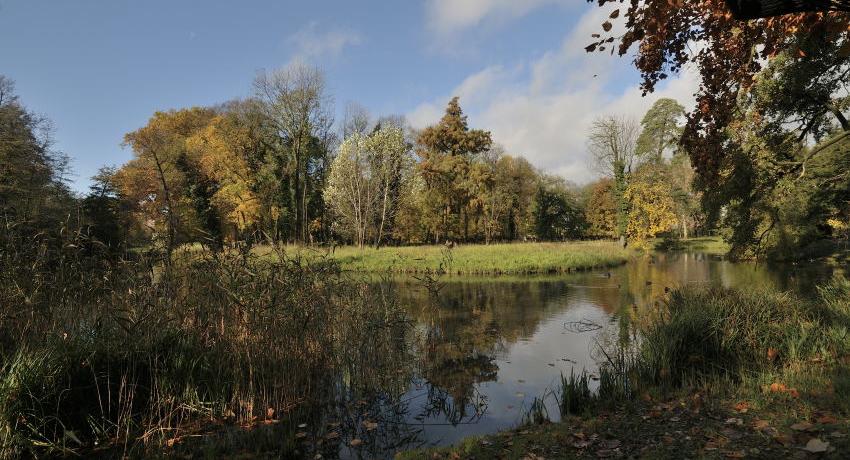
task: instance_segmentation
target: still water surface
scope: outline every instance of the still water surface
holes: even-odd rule
[[[326,439],[312,450],[328,457],[357,458],[391,457],[398,450],[455,443],[464,437],[491,433],[518,426],[535,397],[544,397],[550,419],[559,419],[557,402],[550,392],[558,388],[562,373],[596,371],[597,341],[627,333],[630,320],[656,307],[666,288],[709,283],[748,289],[763,287],[812,295],[815,285],[832,276],[828,268],[772,267],[727,262],[716,256],[682,253],[637,260],[616,269],[556,276],[513,278],[447,278],[436,300],[415,280],[407,279],[379,282],[382,291],[396,296],[410,313],[412,330],[387,356],[369,357],[370,367],[348,372],[339,382],[347,391],[334,392],[333,410],[301,429],[310,432],[309,439],[320,439],[329,429],[340,433],[339,441]],[[579,321],[603,326],[598,330],[582,332],[573,326]],[[369,385],[358,385],[358,380],[369,381]]]

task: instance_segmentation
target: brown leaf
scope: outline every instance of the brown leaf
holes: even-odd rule
[[[753,428],[760,431],[768,427],[770,423],[766,420],[755,420],[753,423]]]
[[[602,27],[605,32],[609,32],[612,28],[613,26],[611,22],[609,21],[605,21],[602,25]]]
[[[794,424],[790,426],[791,429],[795,431],[809,431],[815,426],[809,422],[805,421],[802,422],[799,422]]]
[[[819,453],[826,452],[829,447],[829,443],[823,441],[818,438],[813,438],[809,440],[804,449],[805,450],[812,453]]]
[[[738,451],[723,451],[722,454],[727,458],[745,458],[746,455],[744,451],[736,450]]]
[[[816,419],[816,422],[820,424],[834,424],[838,422],[838,420],[834,417],[830,415],[825,415]]]
[[[609,17],[612,19],[614,19],[618,18],[620,14],[620,10],[619,9],[615,9],[610,15]]]
[[[355,438],[351,440],[349,444],[353,447],[355,447],[359,446],[364,442],[358,438]]]

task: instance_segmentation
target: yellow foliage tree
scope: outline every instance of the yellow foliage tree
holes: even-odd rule
[[[648,245],[648,240],[675,227],[678,223],[676,211],[676,204],[672,197],[672,191],[669,181],[663,180],[663,175],[647,173],[637,175],[629,184],[625,193],[625,198],[630,206],[630,210],[627,231],[630,242],[639,249],[646,249]]]
[[[208,125],[187,140],[189,150],[204,174],[216,182],[219,186],[212,197],[212,203],[226,223],[243,232],[258,222],[261,208],[260,201],[255,193],[255,176],[250,169],[247,159],[252,140],[248,129],[225,116],[216,116]]]

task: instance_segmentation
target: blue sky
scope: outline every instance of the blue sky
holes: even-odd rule
[[[673,96],[688,104],[694,79],[689,75],[670,80],[658,94],[644,100],[636,89],[638,78],[626,58],[585,54],[583,48],[609,12],[578,0],[452,0],[264,1],[0,0],[0,72],[16,81],[17,91],[28,108],[54,120],[56,146],[72,158],[74,190],[85,191],[89,178],[101,165],[121,165],[133,154],[119,145],[124,134],[143,125],[155,110],[214,104],[251,94],[253,80],[259,70],[279,68],[300,59],[317,65],[327,73],[329,91],[340,114],[348,101],[358,102],[375,115],[404,114],[416,128],[436,121],[449,97],[458,95],[474,126],[492,130],[495,139],[513,154],[524,155],[540,168],[582,184],[594,176],[584,149],[584,131],[593,117],[613,112],[638,117],[659,96]]]

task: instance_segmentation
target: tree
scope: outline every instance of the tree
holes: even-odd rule
[[[649,164],[643,167],[640,172],[629,184],[625,194],[625,199],[629,201],[630,211],[627,230],[630,239],[637,248],[647,248],[648,240],[663,232],[670,230],[677,224],[676,207],[672,197],[672,191],[668,181],[660,166]]]
[[[354,102],[349,102],[345,108],[344,117],[342,121],[342,138],[345,139],[354,134],[367,135],[372,124],[371,120],[371,116],[366,108],[359,104]]]
[[[614,195],[617,206],[617,236],[621,238],[621,243],[625,245],[625,239],[628,222],[628,201],[624,198],[628,182],[628,176],[636,165],[637,157],[637,141],[639,134],[639,125],[631,119],[610,116],[598,118],[592,123],[588,138],[588,149],[596,165],[606,175],[614,179]]]
[[[732,150],[725,148],[725,131],[734,117],[739,95],[747,91],[764,64],[779,54],[786,53],[789,59],[804,62],[808,55],[807,47],[801,47],[801,42],[817,43],[821,46],[838,46],[837,58],[846,61],[850,52],[850,15],[836,12],[791,14],[767,19],[740,21],[734,18],[724,0],[691,1],[648,0],[640,2],[632,1],[624,10],[614,9],[602,27],[604,34],[595,34],[596,41],[586,48],[590,52],[616,49],[621,56],[628,54],[635,44],[637,51],[634,64],[641,73],[644,94],[653,91],[657,83],[680,71],[685,65],[692,63],[699,73],[700,85],[696,95],[697,107],[688,114],[682,141],[689,154],[704,189],[712,188],[720,178],[721,163]],[[614,36],[612,20],[621,19],[625,22],[625,33]],[[587,0],[603,7],[615,2],[611,0]]]
[[[363,247],[368,236],[369,227],[377,211],[380,195],[375,178],[370,169],[371,160],[367,138],[355,132],[343,141],[331,166],[328,181],[328,185],[324,192],[326,201],[338,216],[342,232],[351,236],[358,247]]]
[[[320,212],[323,207],[318,202],[324,182],[323,176],[333,138],[331,131],[333,123],[330,100],[326,93],[324,76],[319,69],[300,63],[294,63],[288,67],[269,73],[262,72],[255,81],[255,89],[268,123],[276,138],[274,143],[277,162],[287,174],[279,179],[285,182],[280,189],[281,193],[289,193],[292,197],[294,220],[290,236],[297,241],[308,241],[308,223],[314,218],[321,218]],[[313,214],[307,211],[313,196]]]
[[[471,156],[488,150],[492,143],[490,132],[468,128],[468,121],[459,104],[457,96],[449,102],[445,114],[438,124],[424,129],[418,137],[418,154],[421,159],[419,166],[434,207],[432,212],[441,216],[442,220],[438,228],[433,228],[433,235],[437,241],[442,237],[457,237],[468,238],[469,215],[467,211],[469,197],[466,189],[459,184],[468,173]]]
[[[637,140],[636,154],[651,161],[660,162],[666,152],[677,149],[682,130],[678,122],[685,115],[684,108],[675,99],[663,98],[655,102],[641,121],[642,130]]]
[[[93,178],[89,194],[82,200],[82,207],[89,230],[89,236],[114,250],[120,247],[125,239],[122,227],[120,200],[118,196],[118,188],[115,184],[114,179],[117,169],[113,167],[101,167]]]
[[[52,148],[51,126],[48,120],[29,111],[22,105],[14,91],[14,83],[9,79],[0,74],[0,214],[16,222],[27,222],[41,229],[46,229],[65,217],[72,197],[65,184],[64,177],[68,157]]]
[[[601,238],[614,238],[618,236],[618,205],[615,193],[615,185],[613,180],[608,178],[604,178],[590,185],[591,190],[589,199],[585,208],[585,217],[589,225],[588,232],[590,236]]]
[[[170,255],[179,241],[192,241],[200,235],[215,235],[218,231],[215,218],[206,214],[211,213],[208,203],[211,193],[199,166],[189,155],[187,140],[206,127],[215,115],[214,111],[203,107],[155,113],[146,126],[125,135],[125,144],[133,149],[135,157],[115,174],[115,180],[123,196],[133,204],[141,220],[147,223],[156,237],[164,228],[166,252]]]
[[[262,212],[260,199],[257,195],[257,167],[252,160],[257,144],[249,127],[241,122],[237,117],[226,113],[214,117],[208,125],[187,139],[188,148],[193,159],[199,166],[203,174],[216,183],[210,200],[224,224],[234,229],[235,237],[258,224]]]
[[[376,248],[380,247],[385,237],[386,230],[390,228],[399,207],[399,196],[411,162],[411,146],[405,139],[403,130],[391,124],[387,124],[379,127],[367,138],[367,147],[371,155],[371,165],[372,175],[377,184],[377,190],[379,197],[378,225],[375,241]]]
[[[563,179],[551,176],[544,176],[539,181],[537,194],[535,198],[533,212],[535,223],[535,233],[538,238],[553,241],[582,238],[586,229],[586,223],[583,210],[579,206],[576,200]]]

